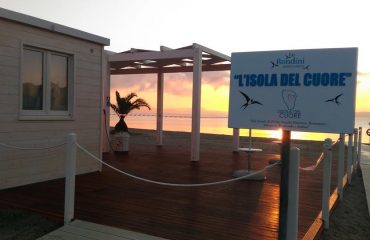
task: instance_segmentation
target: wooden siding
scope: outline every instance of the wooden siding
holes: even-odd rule
[[[70,132],[77,132],[79,142],[95,154],[100,156],[101,96],[101,60],[102,46],[94,43],[5,20],[0,19],[0,131],[0,142],[12,145],[27,147],[40,147],[52,145],[65,141],[66,135]],[[31,121],[19,120],[20,92],[20,74],[21,50],[22,44],[73,54],[74,58],[74,97],[73,120],[65,121]],[[64,173],[64,160],[65,152],[64,148],[56,150],[31,151],[9,150],[0,147],[0,189],[38,182],[62,177]],[[84,173],[99,170],[99,164],[87,160],[85,156],[78,153],[78,173]]]

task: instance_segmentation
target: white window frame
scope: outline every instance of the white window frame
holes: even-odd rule
[[[46,48],[34,44],[30,44],[22,43],[21,46],[20,77],[20,102],[19,107],[20,109],[19,120],[74,120],[74,90],[75,68],[75,55],[62,50]],[[41,52],[43,53],[43,110],[23,110],[23,84],[25,76],[23,76],[23,64],[24,60],[23,57],[25,49]],[[63,111],[51,110],[51,86],[50,82],[48,78],[50,74],[50,63],[51,55],[56,55],[66,57],[68,58],[68,102],[67,111]]]

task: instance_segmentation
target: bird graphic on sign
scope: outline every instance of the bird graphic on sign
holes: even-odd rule
[[[327,100],[324,102],[333,102],[337,104],[338,105],[342,104],[337,100],[344,94],[342,93],[333,98]]]
[[[304,66],[303,69],[305,70],[309,70],[310,65],[306,65],[308,66]]]
[[[294,58],[295,56],[295,54],[294,53],[290,53],[287,55],[285,55],[286,59]]]
[[[272,68],[273,68],[280,66],[272,61],[269,62],[272,64]]]
[[[247,102],[240,107],[244,109],[243,110],[249,106],[249,105],[256,104],[263,105],[262,103],[253,99],[252,99],[246,94],[240,91],[239,91],[244,97],[246,101]]]

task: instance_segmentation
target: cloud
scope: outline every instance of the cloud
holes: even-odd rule
[[[203,82],[212,86],[216,89],[217,89],[222,86],[229,86],[230,79],[230,75],[229,71],[216,71],[214,72],[205,72],[204,71],[202,80]]]
[[[357,76],[362,77],[370,77],[370,72],[357,72]]]
[[[370,72],[357,72],[357,84],[360,84],[364,82],[365,81],[370,81]]]
[[[157,75],[155,74],[143,74],[139,75],[112,75],[111,78],[111,89],[118,89],[123,88],[130,89],[131,92],[138,92],[150,89],[155,89],[157,85]]]
[[[155,90],[157,86],[157,74],[142,74],[140,75],[112,75],[111,80],[111,89],[127,88],[134,92],[138,92],[148,90]],[[179,95],[183,96],[187,95],[191,95],[192,91],[192,72],[188,73],[169,73],[164,75],[164,87],[167,94]],[[229,72],[224,71],[216,72],[203,72],[202,77],[202,84],[207,84],[212,86],[216,89],[222,86],[229,86]]]

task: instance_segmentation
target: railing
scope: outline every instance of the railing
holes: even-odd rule
[[[306,171],[315,171],[322,161],[323,163],[322,203],[322,218],[325,230],[329,228],[329,208],[331,179],[332,157],[333,147],[339,143],[339,151],[337,167],[337,189],[339,200],[343,199],[344,158],[344,152],[345,146],[344,141],[345,135],[340,133],[340,137],[334,144],[330,138],[325,140],[322,152],[314,165],[307,167],[300,167],[300,150],[292,147],[290,155],[291,157],[289,167],[289,181],[288,186],[289,195],[287,239],[296,239],[298,231],[298,220],[299,170]],[[281,163],[279,162],[269,165],[258,171],[236,178],[213,182],[190,184],[182,184],[156,181],[133,175],[117,168],[107,163],[94,155],[78,143],[76,134],[70,133],[67,138],[67,142],[61,143],[53,146],[33,148],[16,146],[0,143],[0,146],[11,149],[24,150],[37,150],[54,149],[66,145],[65,176],[65,193],[64,216],[64,224],[71,222],[74,218],[75,185],[76,167],[76,156],[77,148],[95,160],[120,173],[132,178],[149,183],[165,186],[176,187],[203,187],[229,183],[248,178],[261,173]],[[355,129],[353,133],[348,134],[348,153],[346,174],[348,183],[351,184],[351,175],[360,166],[361,160],[361,144],[362,132],[360,126],[359,130]]]

